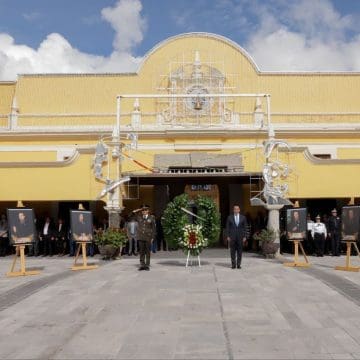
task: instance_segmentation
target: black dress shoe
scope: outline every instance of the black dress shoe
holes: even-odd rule
[[[150,271],[150,269],[147,265],[144,269],[147,271]]]
[[[238,267],[236,268],[241,269],[241,266],[239,265],[236,266]]]
[[[138,271],[139,270],[140,271],[145,270],[145,267],[139,267]]]
[[[231,268],[234,269],[236,268],[235,265],[232,265]]]

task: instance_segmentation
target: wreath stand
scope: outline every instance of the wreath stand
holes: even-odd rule
[[[346,243],[347,248],[346,251],[346,262],[345,266],[337,266],[336,265],[335,270],[349,271],[354,272],[358,272],[360,269],[360,267],[358,266],[351,266],[350,258],[351,252],[351,245],[353,244],[359,257],[360,257],[360,253],[356,243],[356,241],[345,241]]]
[[[190,256],[190,250],[188,250],[186,263],[186,267],[188,267],[189,260]],[[198,253],[197,258],[198,262],[198,266],[201,267],[200,259],[200,255]],[[192,256],[191,261],[191,265],[192,263],[192,259],[196,256]]]
[[[294,262],[290,262],[282,264],[285,266],[292,267],[310,267],[310,264],[304,250],[301,241],[302,243],[302,239],[295,239],[293,240],[288,240],[294,242]],[[305,262],[300,262],[299,259],[299,245],[301,250],[301,251],[305,259]]]
[[[14,257],[10,271],[5,275],[8,277],[14,277],[32,275],[36,275],[40,273],[41,272],[36,270],[32,271],[26,271],[25,256],[25,245],[15,245],[15,253]],[[14,270],[19,252],[20,252],[20,271],[14,271]]]
[[[78,246],[75,257],[74,264],[71,269],[71,270],[75,271],[80,270],[89,270],[98,268],[98,265],[88,265],[87,262],[87,257],[86,244],[89,242],[78,242],[77,244]],[[83,264],[81,265],[77,265],[77,261],[79,257],[80,251],[81,248],[82,252]]]

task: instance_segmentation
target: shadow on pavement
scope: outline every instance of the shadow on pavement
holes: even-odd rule
[[[167,266],[172,266],[185,267],[186,263],[186,259],[182,260],[173,260],[159,261],[156,263],[162,265]],[[189,262],[189,267],[194,266],[198,266],[197,261],[194,260],[191,266],[191,262]],[[201,261],[201,266],[205,265],[209,265],[210,263],[206,261]]]

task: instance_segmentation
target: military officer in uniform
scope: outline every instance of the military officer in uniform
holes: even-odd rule
[[[150,210],[148,205],[143,205],[141,208],[141,216],[138,216],[138,222],[137,235],[139,247],[140,257],[140,266],[139,270],[145,270],[149,271],[150,261],[150,249],[151,245],[155,239],[156,235],[156,228],[155,217],[152,215],[150,215]]]
[[[325,224],[320,221],[321,220],[320,215],[316,215],[316,222],[313,224],[311,232],[313,238],[315,243],[315,248],[316,256],[321,256],[321,258],[324,254],[325,244],[325,240],[327,236],[327,230]]]

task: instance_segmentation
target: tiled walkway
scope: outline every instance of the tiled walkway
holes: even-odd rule
[[[310,258],[312,265],[308,270],[283,267],[280,260],[266,260],[254,254],[245,254],[241,270],[231,270],[228,253],[225,249],[205,250],[202,256],[202,266],[185,268],[185,256],[180,252],[161,252],[153,255],[150,272],[137,271],[138,258],[124,257],[120,260],[105,262],[95,257],[92,261],[101,264],[97,270],[71,272],[72,258],[27,258],[27,266],[41,268],[41,275],[17,278],[6,278],[5,274],[11,266],[12,257],[0,258],[0,358],[113,359],[190,359],[360,359],[360,273],[336,272],[333,267],[345,263],[345,257]],[[351,262],[360,264],[360,259],[354,257]]]

